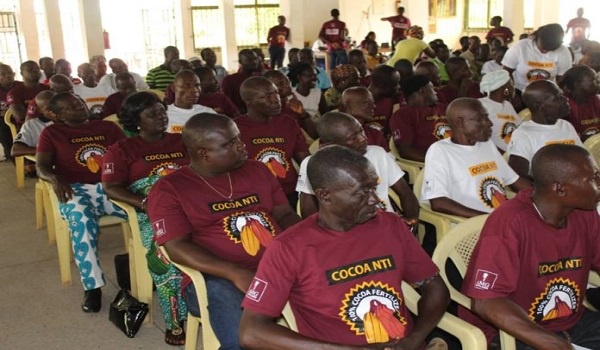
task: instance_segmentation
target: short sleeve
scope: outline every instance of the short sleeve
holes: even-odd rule
[[[156,183],[149,192],[147,212],[152,224],[154,235],[158,244],[161,245],[173,239],[190,235],[194,230],[185,213],[184,209],[181,207],[177,192],[164,177]]]
[[[103,157],[103,161],[102,182],[112,182],[127,183],[129,180],[129,166],[126,161],[124,153],[121,147],[121,143],[117,143],[110,146],[107,152]]]
[[[298,175],[298,179],[296,187],[296,191],[299,192],[314,195],[314,192],[310,183],[308,179],[307,172],[307,167],[308,161],[310,158],[310,156],[303,160],[300,166],[299,172]]]
[[[38,138],[37,152],[53,153],[57,153],[54,145],[52,141],[52,137],[51,135],[50,128],[45,128],[40,135],[39,140]]]
[[[563,76],[566,71],[570,69],[573,65],[572,57],[569,51],[565,46],[561,46],[559,55],[557,63],[557,76]]]
[[[502,65],[507,67],[511,69],[516,69],[520,59],[520,46],[518,42],[517,45],[515,45],[508,49],[501,63]]]
[[[529,161],[531,161],[533,157],[533,147],[532,142],[527,134],[518,128],[512,133],[511,140],[507,148],[507,152],[509,155],[513,155],[521,157]]]
[[[294,158],[300,153],[308,154],[308,145],[301,129],[295,119],[293,124],[295,131],[294,130],[296,140],[295,141],[294,150],[293,155],[294,153]]]
[[[450,178],[449,171],[451,171],[448,166],[445,155],[439,142],[444,142],[440,141],[431,146],[427,152],[425,159],[424,176],[421,192],[421,200],[426,200],[443,197],[451,197],[448,189],[451,184],[449,182]]]
[[[382,151],[382,157],[384,160],[386,174],[386,178],[388,179],[390,186],[393,185],[403,177],[405,173],[397,163],[396,164],[395,158],[392,154],[384,151]]]
[[[390,122],[390,131],[396,145],[403,144],[413,144],[414,142],[416,131],[415,132],[416,125],[416,121],[413,114],[410,109],[401,108],[392,115]]]
[[[35,147],[38,141],[39,135],[35,135],[35,131],[31,124],[35,121],[28,121],[24,123],[19,132],[15,137],[14,142],[22,143],[30,147]]]
[[[498,170],[504,184],[509,185],[513,184],[519,179],[519,175],[509,166],[507,162],[504,158],[500,153],[493,143],[493,142],[489,141],[491,152],[494,152],[495,160],[498,166]]]

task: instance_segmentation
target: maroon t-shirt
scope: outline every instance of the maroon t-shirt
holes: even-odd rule
[[[80,183],[93,184],[101,182],[101,173],[103,158],[107,151],[109,146],[125,137],[122,130],[113,122],[98,120],[92,120],[77,127],[71,127],[63,123],[56,123],[45,128],[40,135],[37,147],[37,152],[45,152],[53,154],[56,174],[70,183]]]
[[[583,141],[589,137],[600,132],[600,96],[594,95],[581,104],[578,104],[572,97],[567,96],[571,111],[569,115],[565,119],[571,123]]]
[[[385,97],[375,102],[375,105],[373,117],[373,122],[370,122],[369,125],[378,129],[387,134],[389,133],[389,120],[393,113],[394,105],[398,102],[391,98]]]
[[[7,110],[9,109],[9,105],[7,100],[9,91],[16,86],[21,84],[23,83],[19,81],[15,81],[13,85],[8,89],[10,90],[4,90],[1,86],[0,89],[0,116],[4,116]]]
[[[271,171],[272,175],[278,179],[285,193],[288,194],[294,192],[298,176],[297,172],[291,160],[300,153],[304,153],[308,154],[308,145],[299,125],[295,119],[290,116],[281,114],[264,123],[256,122],[245,115],[234,120],[238,127],[241,134],[241,139],[246,145],[249,159],[253,159],[264,163]]]
[[[164,133],[164,138],[157,142],[146,142],[141,137],[137,136],[121,140],[110,146],[104,158],[103,164],[102,179],[103,182],[116,182],[123,183],[128,185],[140,179],[154,175],[165,176],[188,164],[189,160],[185,151],[180,133]]]
[[[369,145],[374,145],[379,146],[383,148],[389,153],[389,144],[386,139],[382,131],[369,125],[365,123],[362,125],[366,136],[367,136],[367,141]]]
[[[493,38],[498,38],[504,45],[508,45],[507,41],[512,39],[514,36],[514,34],[511,29],[507,27],[501,26],[502,27],[494,28],[490,29],[485,38],[488,41],[492,39]]]
[[[390,121],[390,129],[395,145],[408,144],[412,145],[418,149],[426,152],[433,142],[449,137],[451,133],[448,123],[445,117],[446,106],[439,103],[434,106],[417,107],[415,106],[405,106],[401,107],[395,112]]]
[[[125,98],[121,92],[115,92],[107,97],[104,104],[102,111],[102,118],[104,118],[117,113],[121,109],[123,102]]]
[[[224,94],[236,105],[238,109],[241,113],[245,113],[246,109],[246,105],[241,98],[240,93],[240,89],[241,85],[245,80],[254,75],[249,75],[241,71],[225,76],[222,81],[221,85],[221,89]],[[257,75],[261,75],[258,72]]]
[[[438,90],[437,91],[439,102],[448,105],[454,100],[460,97],[459,94],[459,90],[447,84],[446,86]],[[480,91],[479,83],[473,82],[471,86],[467,91],[467,96],[462,96],[464,97],[475,98],[479,98],[483,97]]]
[[[242,304],[244,308],[257,313],[278,317],[287,301],[291,305],[300,334],[322,341],[340,344],[360,346],[384,341],[384,335],[391,339],[402,338],[411,333],[413,322],[407,309],[401,287],[401,281],[417,283],[432,277],[438,270],[399,217],[393,213],[379,212],[376,217],[345,232],[339,232],[326,229],[317,224],[318,213],[311,216],[287,230],[272,243],[261,261],[259,268]],[[368,341],[365,328],[376,325],[380,333]]]
[[[284,47],[285,43],[289,36],[290,30],[286,26],[280,25],[276,25],[278,26],[270,27],[267,37],[270,38],[269,45],[276,47]]]
[[[220,92],[215,92],[213,93],[209,93],[207,94],[201,93],[198,99],[197,103],[202,105],[208,107],[212,108],[216,113],[223,114],[233,119],[238,117],[241,115],[238,109],[234,103],[224,94]]]
[[[34,100],[38,93],[49,89],[49,86],[39,83],[32,87],[27,87],[23,84],[19,84],[9,91],[7,95],[7,102],[9,106],[13,104],[18,104],[22,105],[25,109],[27,111],[30,101]]]
[[[181,237],[190,237],[193,243],[206,249],[218,257],[252,270],[256,269],[265,249],[263,245],[257,243],[256,230],[256,223],[263,227],[260,233],[265,233],[264,228],[272,236],[282,231],[270,213],[275,206],[287,205],[287,200],[278,183],[263,164],[248,159],[240,168],[230,171],[231,187],[228,176],[224,174],[217,177],[205,177],[206,182],[223,194],[228,196],[232,188],[231,200],[225,198],[210,187],[190,167],[185,167],[161,179],[154,185],[149,194],[148,210],[157,243],[161,245],[173,239]],[[245,229],[250,224],[251,230]]]
[[[173,85],[173,83],[170,83],[165,90],[165,94],[163,100],[163,102],[167,105],[173,104],[175,100],[175,95]]]
[[[530,319],[549,331],[558,332],[570,329],[581,319],[585,308],[582,304],[584,299],[590,270],[600,271],[600,218],[596,210],[590,211],[576,210],[568,215],[566,228],[556,228],[545,223],[537,212],[531,200],[532,190],[523,190],[514,198],[492,212],[486,222],[472,256],[463,284],[462,291],[469,297],[482,299],[499,298],[508,298],[520,306]],[[462,308],[459,312],[463,319],[480,327],[484,332],[489,341],[497,332],[493,327]]]
[[[395,41],[406,39],[406,33],[407,29],[412,25],[410,21],[406,16],[398,15],[388,19],[391,24],[393,29],[392,32],[392,40]]]
[[[328,51],[334,50],[330,43],[335,43],[339,44],[344,49],[346,45],[345,36],[345,30],[346,26],[344,22],[334,19],[323,23],[321,30],[319,35],[323,35],[326,39],[328,43],[327,44]]]

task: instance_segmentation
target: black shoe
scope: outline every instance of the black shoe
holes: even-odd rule
[[[101,308],[101,302],[102,292],[100,288],[89,290],[84,292],[84,297],[82,305],[82,310],[87,313],[92,312],[99,312]]]

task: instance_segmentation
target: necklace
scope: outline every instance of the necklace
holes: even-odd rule
[[[541,213],[533,200],[532,199],[532,203],[534,208],[539,216],[542,220],[543,221],[545,222],[545,218],[544,217]]]
[[[201,175],[194,169],[190,166],[189,167],[205,184],[215,192],[221,196],[229,201],[232,201],[233,191],[232,183],[230,175],[229,171],[227,174],[229,182],[230,192],[228,196],[225,195],[218,190],[214,187]]]

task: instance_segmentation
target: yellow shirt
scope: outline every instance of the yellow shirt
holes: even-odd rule
[[[428,44],[421,40],[416,38],[410,38],[402,40],[396,45],[394,55],[387,61],[387,65],[391,66],[393,67],[396,62],[401,59],[406,59],[414,63],[420,55],[422,51],[428,47]]]

